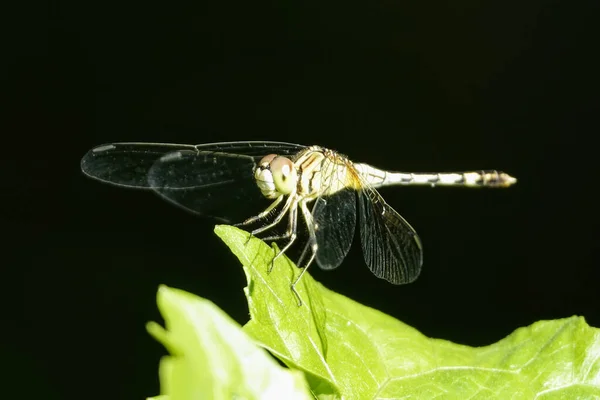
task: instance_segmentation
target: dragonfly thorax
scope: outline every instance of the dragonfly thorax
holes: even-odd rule
[[[258,186],[264,196],[269,199],[274,199],[280,196],[289,194],[296,188],[298,177],[296,169],[293,162],[288,158],[274,154],[269,154],[261,159],[254,171],[254,176]]]

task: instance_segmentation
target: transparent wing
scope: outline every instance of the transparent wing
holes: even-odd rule
[[[358,192],[361,236],[361,241],[366,264],[375,275],[394,284],[402,284],[414,281],[420,273],[423,259],[421,242],[415,230],[393,208],[388,205],[377,191],[365,183],[365,188]]]
[[[87,152],[81,161],[81,169],[87,176],[113,185],[144,189],[153,189],[148,179],[148,172],[155,162],[166,154],[179,151],[197,152],[230,153],[247,156],[257,159],[270,153],[289,155],[294,154],[307,146],[283,142],[261,141],[242,141],[238,142],[225,142],[195,145],[186,144],[142,143],[129,142],[106,144],[94,148]],[[183,175],[188,171],[182,171]]]
[[[253,178],[253,168],[264,155],[271,153],[286,155],[294,155],[306,146],[280,142],[224,142],[202,145],[135,143],[118,143],[96,147],[88,152],[81,161],[82,171],[88,176],[110,184],[132,188],[153,190],[165,199],[182,208],[193,213],[215,217],[229,223],[240,221],[263,209],[269,202],[261,194]]]
[[[340,265],[346,256],[351,246],[355,232],[356,220],[356,191],[347,189],[336,193],[331,196],[324,196],[317,199],[313,209],[313,218],[316,224],[316,235],[318,246],[316,257],[316,261],[322,269],[329,270],[336,268]]]

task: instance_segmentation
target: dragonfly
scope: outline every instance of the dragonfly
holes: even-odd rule
[[[516,178],[497,170],[433,173],[390,172],[362,163],[355,163],[339,152],[319,146],[270,141],[236,141],[193,145],[186,144],[124,142],[99,145],[89,150],[81,160],[81,169],[85,175],[102,182],[122,187],[151,190],[166,200],[194,214],[208,216],[238,227],[252,227],[249,237],[275,232],[269,236],[262,237],[262,241],[282,241],[268,268],[270,274],[276,260],[286,253],[298,238],[300,219],[308,237],[297,263],[302,270],[290,285],[300,307],[303,302],[295,288],[309,266],[315,261],[324,271],[338,268],[348,254],[358,224],[365,263],[375,276],[397,285],[413,282],[420,274],[423,262],[423,245],[416,231],[400,214],[387,204],[377,189],[381,187],[419,185],[506,188],[516,183]]]

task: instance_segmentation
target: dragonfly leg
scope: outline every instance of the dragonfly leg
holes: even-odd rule
[[[276,200],[272,202],[270,206],[258,215],[251,217],[240,223],[233,225],[237,227],[242,227],[265,218],[269,215],[269,213],[279,205],[283,199],[283,196],[279,196]],[[247,245],[251,239],[254,233],[250,233],[246,241],[245,245]]]
[[[290,195],[290,196],[283,207],[281,211],[274,220],[270,223],[263,226],[252,231],[251,234],[255,236],[256,235],[272,228],[278,224],[283,218],[290,208],[295,199],[294,195]]]
[[[275,260],[285,253],[294,242],[297,236],[297,216],[298,212],[297,203],[297,202],[290,208],[289,215],[289,224],[288,229],[285,234],[278,237],[277,236],[269,237],[262,240],[277,240],[282,239],[289,238],[288,242],[285,244],[273,258],[271,261],[271,266],[267,272],[270,273],[274,267]]]
[[[297,278],[294,281],[291,286],[291,289],[298,301],[298,306],[302,306],[302,301],[300,295],[296,290],[296,286],[299,282],[306,271],[315,259],[318,248],[312,215],[308,209],[305,201],[301,201],[300,206],[308,229],[309,235],[309,241],[302,253],[300,260],[302,260],[309,249],[310,249],[311,253],[310,257],[308,261]]]
[[[294,201],[290,203],[289,210],[289,219],[288,228],[285,233],[279,235],[275,235],[266,237],[260,239],[266,242],[267,241],[276,241],[291,238],[292,234],[296,235],[297,207],[298,201]],[[277,223],[282,219],[280,218],[276,223]],[[284,212],[279,215],[285,214]]]
[[[276,200],[271,203],[272,204],[259,214],[255,216],[249,218],[242,222],[234,224],[234,226],[244,226],[260,220],[263,219],[268,216],[269,213],[280,204],[283,199],[284,195],[280,195]]]
[[[316,237],[314,234],[310,234],[311,231],[309,231],[309,239],[305,245],[305,246],[297,262],[297,266],[301,266],[304,259],[308,251],[313,243],[316,243]],[[315,210],[316,204],[316,202],[315,202],[311,211],[311,215],[313,215]]]
[[[299,258],[298,257],[297,266],[298,266],[302,265],[302,263],[309,249],[310,249],[313,242],[312,240],[309,240],[305,245],[303,250]]]
[[[302,262],[308,251],[311,247],[313,243],[316,243],[316,235],[314,234],[314,230],[309,230],[309,239],[306,244],[297,262],[298,266],[302,265]],[[314,213],[316,205],[316,202],[314,202],[312,209],[310,213],[311,218]]]

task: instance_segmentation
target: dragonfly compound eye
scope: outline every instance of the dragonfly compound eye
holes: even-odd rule
[[[275,154],[270,154],[263,157],[258,164],[258,168],[263,169],[269,168],[269,164],[273,161],[273,159],[277,157],[277,155]]]
[[[282,194],[287,195],[293,191],[297,184],[297,172],[292,161],[285,157],[277,156],[270,163],[270,168],[277,191]]]

